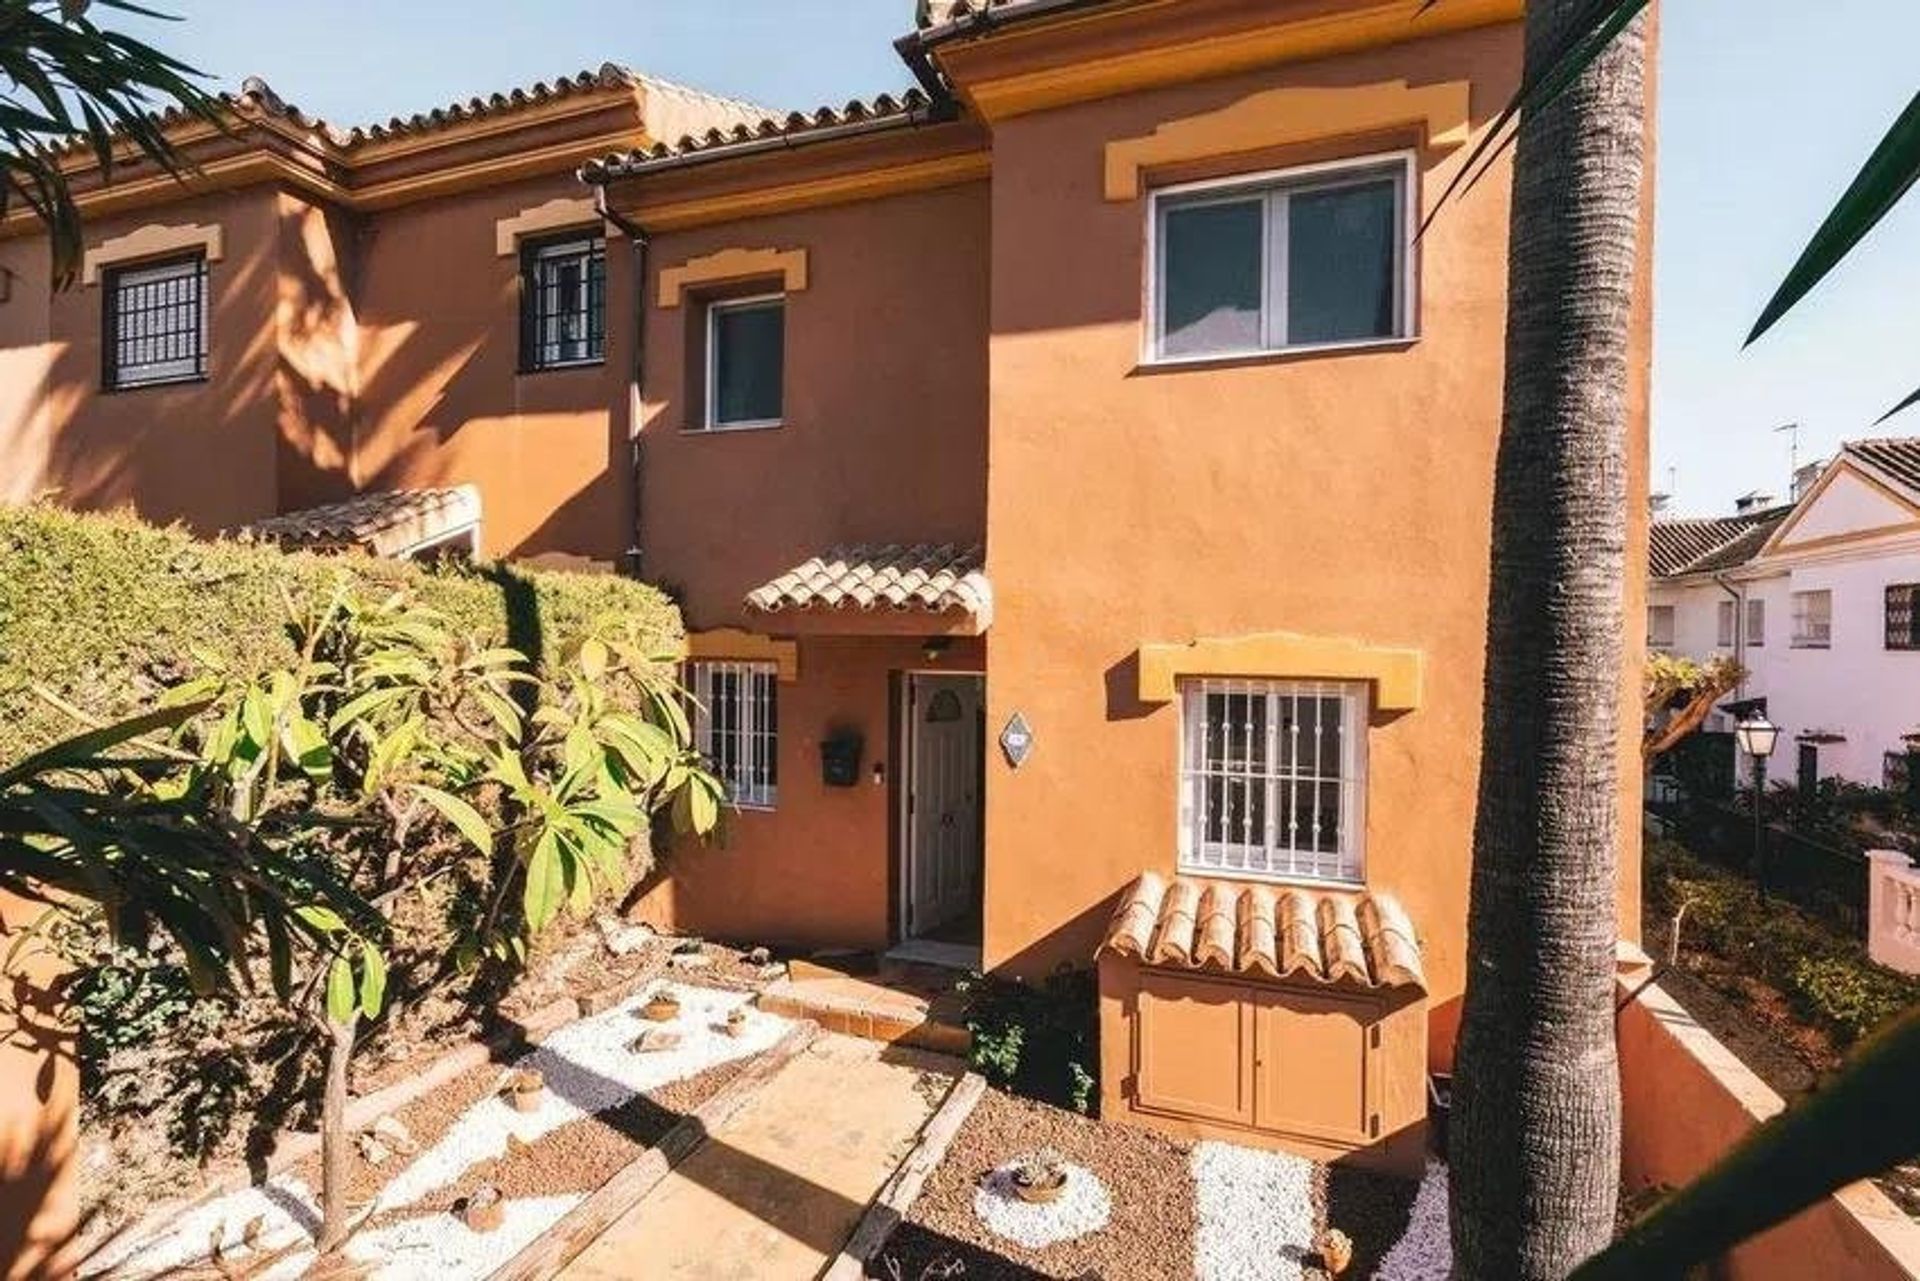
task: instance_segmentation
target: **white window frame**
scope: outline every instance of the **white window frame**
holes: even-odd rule
[[[1766,601],[1761,598],[1748,597],[1745,602],[1744,616],[1745,626],[1745,642],[1748,648],[1765,647],[1766,625]]]
[[[776,663],[744,660],[697,659],[684,662],[681,677],[688,699],[694,749],[707,760],[725,785],[728,801],[740,809],[771,811],[777,805],[779,671]],[[727,676],[743,682],[738,723],[731,732],[736,741],[731,754],[717,751],[711,713],[715,676]],[[755,695],[753,686],[764,682],[765,704]],[[724,768],[723,757],[731,760],[733,768]]]
[[[1810,589],[1792,592],[1792,624],[1791,649],[1830,649],[1832,644],[1832,589]],[[1811,615],[1813,598],[1825,598],[1825,618],[1816,625]]]
[[[1732,599],[1723,599],[1716,602],[1716,646],[1722,648],[1732,648],[1737,645],[1739,634],[1739,602]]]
[[[1178,864],[1182,872],[1218,878],[1352,886],[1365,884],[1367,742],[1372,690],[1366,682],[1205,677],[1181,681],[1177,781]],[[1240,777],[1205,769],[1205,700],[1210,695],[1253,696],[1267,699],[1265,763],[1258,771],[1250,763]],[[1311,771],[1301,770],[1297,736],[1293,772],[1281,770],[1279,703],[1288,698],[1337,698],[1342,716],[1338,734],[1340,759],[1337,780],[1323,777],[1316,760]],[[1241,787],[1259,785],[1265,789],[1265,829],[1258,841],[1205,840],[1205,788],[1217,785],[1222,801],[1227,784],[1238,781]],[[1284,838],[1280,830],[1280,788],[1318,787],[1323,782],[1338,782],[1339,830],[1333,851],[1298,845],[1299,791],[1294,791],[1295,832]]]
[[[1171,185],[1151,190],[1147,203],[1145,238],[1145,300],[1141,363],[1148,366],[1175,366],[1269,356],[1405,345],[1418,339],[1418,176],[1415,151],[1406,149],[1222,178]],[[1330,342],[1291,344],[1285,341],[1287,206],[1281,196],[1354,184],[1383,175],[1394,178],[1401,234],[1395,244],[1397,288],[1393,335]],[[1162,222],[1167,208],[1239,201],[1255,192],[1263,194],[1261,343],[1257,347],[1177,355],[1160,354],[1164,335]]]
[[[784,351],[782,361],[781,416],[767,419],[722,420],[718,418],[718,318],[722,313],[777,306],[782,310],[782,334],[784,346],[786,297],[784,291],[715,300],[707,304],[705,327],[705,393],[703,413],[704,431],[733,431],[775,428],[784,425],[785,389],[785,370]]]
[[[1649,604],[1647,608],[1646,633],[1647,647],[1655,649],[1670,649],[1674,646],[1677,627],[1677,608],[1670,604]],[[1655,624],[1656,618],[1664,618],[1666,623],[1664,637]]]

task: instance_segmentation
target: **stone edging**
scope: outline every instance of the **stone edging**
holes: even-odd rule
[[[961,1127],[985,1093],[986,1083],[978,1073],[968,1072],[956,1083],[938,1110],[924,1125],[917,1144],[877,1193],[840,1252],[822,1276],[822,1281],[860,1281],[866,1274],[865,1267],[906,1216],[930,1174],[940,1164]]]

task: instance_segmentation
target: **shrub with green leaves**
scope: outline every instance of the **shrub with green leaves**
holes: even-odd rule
[[[972,976],[959,986],[966,1003],[964,1018],[971,1035],[972,1064],[991,1084],[1085,1114],[1091,1111],[1097,1096],[1097,988],[1092,971],[1062,968],[1039,985],[989,976]]]

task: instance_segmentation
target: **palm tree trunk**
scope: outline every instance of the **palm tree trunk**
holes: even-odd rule
[[[1465,1278],[1561,1278],[1612,1236],[1617,1196],[1620,1120],[1617,1059],[1612,1019],[1623,648],[1629,343],[1641,207],[1646,32],[1644,16],[1624,32],[1564,94],[1522,120],[1513,167],[1504,415],[1497,459],[1482,754],[1470,897],[1466,998],[1457,1055],[1451,1190],[1456,1275]],[[1529,0],[1526,17],[1526,65],[1541,69],[1585,0]]]

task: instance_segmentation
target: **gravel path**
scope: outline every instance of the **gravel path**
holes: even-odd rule
[[[1294,1155],[1209,1141],[1196,1144],[1191,1159],[1196,1191],[1198,1226],[1194,1247],[1194,1274],[1204,1281],[1302,1281],[1318,1228],[1318,1169],[1313,1162]]]
[[[1419,1186],[1406,1231],[1388,1253],[1375,1275],[1377,1281],[1449,1281],[1453,1269],[1448,1218],[1449,1213],[1447,1168],[1438,1162],[1430,1162],[1425,1177]]]

